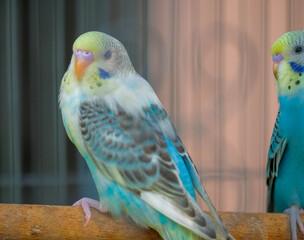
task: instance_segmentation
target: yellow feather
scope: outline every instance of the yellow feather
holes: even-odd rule
[[[299,31],[294,31],[288,32],[279,37],[273,44],[271,48],[271,55],[273,56],[276,54],[280,54],[284,56],[284,53],[286,49],[290,48],[290,46],[295,44],[299,44],[302,39],[303,41],[302,37],[304,34],[304,30],[297,30]],[[299,43],[296,42],[299,41]]]
[[[73,51],[75,51],[77,49],[86,50],[90,51],[95,55],[100,52],[100,50],[103,48],[104,36],[107,35],[99,32],[91,31],[93,32],[88,32],[79,36],[74,43],[73,47]]]

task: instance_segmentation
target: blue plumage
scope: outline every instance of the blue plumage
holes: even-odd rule
[[[168,147],[168,150],[172,159],[175,163],[177,167],[179,170],[179,176],[183,183],[185,187],[188,192],[192,197],[195,201],[195,194],[193,184],[189,173],[184,161],[172,143],[168,138],[166,138],[166,142]]]
[[[294,204],[298,206],[304,206],[304,183],[303,179],[304,167],[304,123],[303,96],[304,92],[302,89],[297,95],[291,98],[288,96],[283,96],[279,97],[280,105],[280,113],[281,111],[280,121],[278,125],[278,133],[282,138],[286,138],[287,143],[280,162],[278,170],[278,176],[275,181],[274,192],[274,212],[282,212]]]
[[[99,76],[103,79],[109,79],[110,78],[110,74],[103,69],[99,67],[98,70]]]
[[[146,116],[131,116],[119,107],[115,114],[103,101],[85,102],[80,105],[80,120],[81,132],[89,153],[84,156],[87,161],[97,186],[101,201],[107,206],[112,214],[119,217],[126,213],[130,213],[131,217],[141,225],[161,229],[161,224],[166,224],[166,230],[160,231],[165,239],[171,239],[173,233],[179,231],[182,239],[197,238],[194,233],[184,228],[177,227],[172,220],[177,220],[167,216],[157,209],[162,209],[162,202],[152,206],[146,204],[145,200],[141,199],[141,192],[149,191],[162,192],[170,203],[169,207],[176,207],[185,214],[185,218],[190,216],[195,221],[197,215],[202,214],[190,206],[195,202],[194,189],[190,174],[181,154],[177,150],[179,142],[176,131],[174,137],[165,136],[158,121],[170,121],[164,110],[159,109],[155,106],[144,109]],[[212,229],[207,228],[203,231],[210,236],[216,236]],[[208,215],[199,217],[205,222]],[[97,128],[95,123],[99,123]],[[181,181],[177,178],[177,173]],[[166,234],[171,237],[166,238]],[[190,195],[186,194],[186,190]]]
[[[293,71],[297,73],[303,73],[304,71],[304,66],[301,65],[295,62],[289,62],[290,65]]]

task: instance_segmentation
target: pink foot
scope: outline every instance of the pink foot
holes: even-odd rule
[[[299,214],[302,213],[304,213],[304,210],[294,205],[292,205],[292,206],[283,212],[288,214],[290,218],[290,222],[291,230],[292,240],[297,240],[297,226],[302,234],[304,234],[304,228]]]
[[[102,207],[100,202],[93,199],[87,198],[82,198],[73,204],[73,206],[81,206],[85,214],[86,224],[85,222],[84,227],[87,226],[88,223],[91,217],[91,214],[90,207],[94,208],[99,211],[99,212],[104,213],[108,211],[105,207]]]

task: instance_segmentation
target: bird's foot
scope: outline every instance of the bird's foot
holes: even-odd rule
[[[283,212],[288,214],[290,218],[290,222],[291,230],[292,240],[297,240],[297,226],[302,234],[304,234],[304,229],[303,224],[302,222],[299,214],[302,213],[304,213],[304,210],[294,205],[292,205],[292,206]]]
[[[73,204],[73,206],[81,206],[85,214],[85,217],[86,221],[84,225],[84,227],[87,226],[88,223],[91,217],[91,213],[90,208],[91,207],[97,210],[102,213],[104,213],[108,211],[106,207],[103,206],[102,207],[100,202],[93,199],[87,198],[82,198]]]

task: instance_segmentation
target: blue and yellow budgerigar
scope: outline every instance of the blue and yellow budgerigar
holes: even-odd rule
[[[268,188],[267,197],[267,210],[270,212],[284,212],[290,215],[291,232],[293,240],[297,240],[297,225],[300,231],[304,234],[304,229],[299,214],[303,212],[304,202],[304,30],[289,32],[283,35],[275,41],[271,48],[271,52],[273,59],[273,69],[280,107],[277,116],[271,139],[271,143],[268,156],[267,173],[267,184]]]
[[[88,32],[78,37],[73,46],[73,53],[70,65],[62,80],[59,99],[64,125],[68,135],[88,164],[99,194],[99,202],[85,197],[73,205],[81,205],[85,213],[87,224],[91,216],[90,207],[95,208],[101,212],[109,212],[115,217],[129,216],[139,225],[156,229],[165,240],[188,239],[234,239],[228,232],[213,206],[204,189],[197,171],[166,112],[153,90],[146,80],[136,73],[124,47],[118,40],[106,34],[99,32]],[[202,211],[196,202],[194,188],[206,202],[214,219]]]

